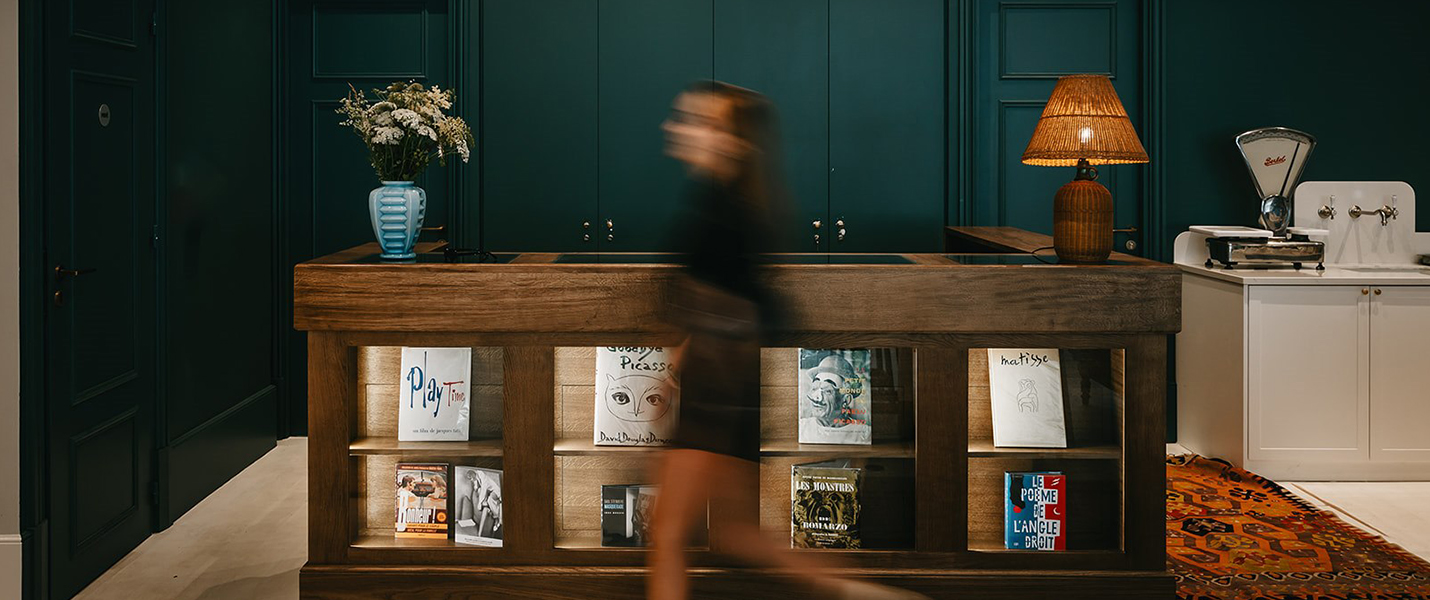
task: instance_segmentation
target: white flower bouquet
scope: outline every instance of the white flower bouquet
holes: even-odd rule
[[[341,124],[351,127],[367,146],[373,168],[381,181],[414,181],[425,169],[434,155],[443,166],[449,154],[456,153],[464,163],[468,161],[473,140],[469,127],[463,119],[443,113],[452,107],[454,92],[433,86],[429,89],[416,82],[396,82],[381,90],[372,90],[378,101],[372,102],[361,92],[352,87],[349,96],[343,99],[337,112],[345,117]]]

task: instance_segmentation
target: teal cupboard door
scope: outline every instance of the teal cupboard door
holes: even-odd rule
[[[829,5],[827,0],[716,0],[714,7],[714,78],[764,93],[776,104],[779,113],[787,196],[775,246],[784,251],[801,252],[829,251],[829,200]],[[822,224],[817,231],[812,225],[816,220]]]
[[[485,249],[497,251],[595,251],[597,238],[605,228],[597,219],[598,144],[597,139],[597,3],[589,0],[485,0],[482,10],[482,140],[482,238]]]
[[[1059,75],[1097,73],[1109,75],[1134,124],[1141,123],[1141,66],[1138,53],[1141,27],[1140,3],[1135,0],[1017,2],[978,0],[975,19],[976,62],[974,79],[975,97],[974,199],[970,223],[978,225],[1003,225],[1052,234],[1052,199],[1057,189],[1073,178],[1073,167],[1036,167],[1021,164],[1020,159]],[[1099,167],[1100,180],[1114,195],[1116,224],[1121,228],[1140,222],[1141,167],[1133,165]],[[1125,236],[1119,236],[1114,249],[1125,252]]]
[[[945,212],[945,21],[943,0],[831,0],[829,6],[829,180],[830,250],[838,252],[940,251],[943,241],[941,227]]]
[[[674,97],[692,82],[712,78],[712,0],[601,0],[598,10],[598,222],[592,225],[601,251],[654,251],[673,248],[676,222],[685,200],[686,176],[680,163],[664,155],[664,138],[660,125],[669,114]]]

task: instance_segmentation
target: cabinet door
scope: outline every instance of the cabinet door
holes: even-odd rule
[[[1369,342],[1369,302],[1360,286],[1251,286],[1249,294],[1248,329],[1248,375],[1247,416],[1249,460],[1352,461],[1368,460],[1369,403],[1367,350]]]
[[[599,222],[595,228],[601,251],[667,251],[672,246],[676,218],[686,200],[687,180],[682,164],[664,154],[664,137],[660,124],[670,114],[673,98],[693,81],[712,78],[712,0],[606,0],[598,4],[599,158]]]
[[[945,76],[944,31],[944,3],[939,0],[888,2],[877,0],[833,0],[829,6],[829,181],[831,229],[829,249],[838,252],[939,251],[943,242],[940,224],[944,219],[944,191],[945,88],[940,84]]]
[[[823,0],[797,0],[774,2],[767,0],[716,0],[714,14],[714,78],[764,93],[777,105],[783,149],[782,156],[788,196],[784,210],[788,224],[779,232],[778,247],[784,252],[829,251],[830,221],[828,213],[829,197],[829,64],[829,4]],[[816,231],[811,224],[818,219],[822,226]]]
[[[595,242],[582,240],[596,230],[597,158],[597,49],[596,4],[579,0],[493,0],[483,3],[482,135],[483,243],[487,249],[502,251],[572,251],[595,250]],[[582,222],[590,222],[590,230],[583,229]]]
[[[1370,357],[1371,455],[1374,460],[1395,461],[1430,461],[1430,436],[1426,432],[1426,424],[1430,422],[1430,346],[1430,286],[1400,287],[1376,287],[1370,303]]]

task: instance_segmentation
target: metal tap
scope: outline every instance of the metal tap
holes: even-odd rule
[[[1362,209],[1357,205],[1353,205],[1347,214],[1352,218],[1356,219],[1363,215],[1367,215],[1374,214],[1380,216],[1382,226],[1388,226],[1390,220],[1397,219],[1399,214],[1398,207],[1394,207],[1389,205],[1384,205],[1380,208],[1373,211],[1366,211]]]

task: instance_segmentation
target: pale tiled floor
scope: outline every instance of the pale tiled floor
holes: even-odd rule
[[[157,533],[76,597],[82,600],[260,600],[297,598],[297,575],[306,555],[306,437],[280,441],[278,447],[210,496],[163,533]],[[1422,499],[1430,495],[1430,482],[1408,483],[1282,483],[1295,494],[1430,561],[1430,516],[1423,510]],[[1168,452],[1186,452],[1177,445],[1169,445]]]

